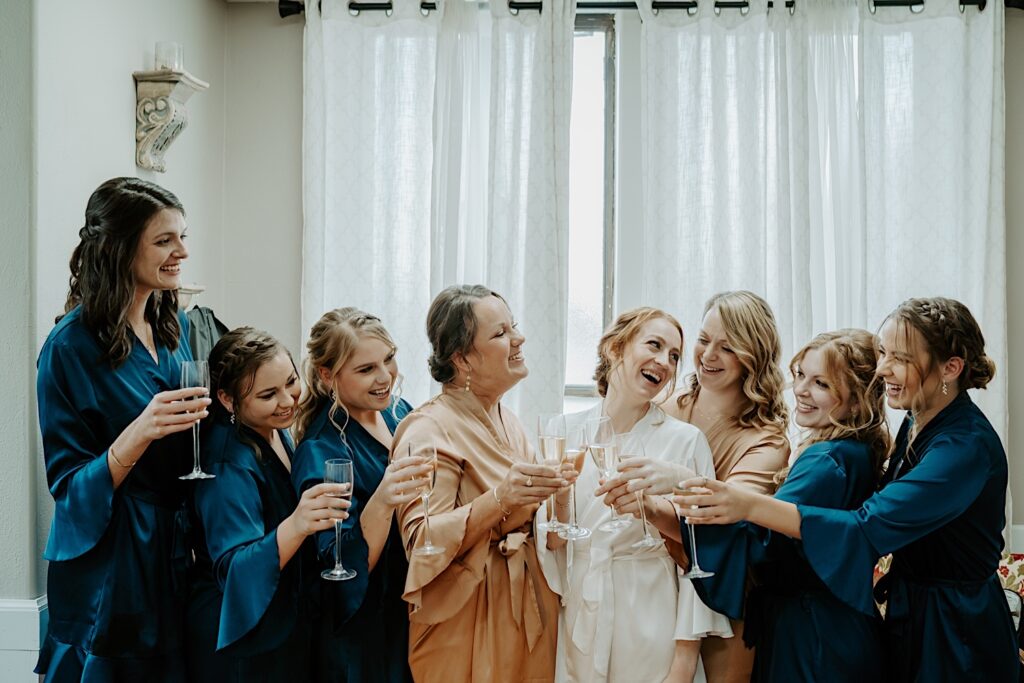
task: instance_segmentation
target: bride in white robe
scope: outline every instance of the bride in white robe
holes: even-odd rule
[[[538,555],[548,584],[561,598],[555,681],[657,683],[665,680],[672,668],[677,641],[698,641],[707,634],[732,636],[727,618],[707,608],[697,597],[689,581],[679,579],[677,566],[663,543],[651,549],[630,547],[644,536],[641,521],[629,516],[630,525],[613,531],[599,531],[599,526],[611,518],[611,510],[594,493],[601,475],[589,456],[576,483],[577,524],[592,530],[591,537],[569,543],[549,533],[547,543],[538,543]],[[655,309],[637,309],[622,314],[600,341],[597,386],[604,399],[587,411],[566,416],[567,435],[593,417],[610,416],[615,432],[642,442],[647,457],[667,460],[695,469],[698,475],[715,478],[711,453],[705,437],[697,428],[667,415],[651,400],[673,384],[682,345],[681,329],[673,318]],[[540,507],[537,523],[546,523],[547,506]]]

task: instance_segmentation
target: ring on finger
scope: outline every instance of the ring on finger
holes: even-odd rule
[[[525,481],[525,485],[528,487],[532,487],[533,483],[532,476],[528,475]]]

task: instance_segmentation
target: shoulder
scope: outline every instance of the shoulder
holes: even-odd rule
[[[794,465],[794,470],[799,463],[805,466],[812,465],[816,466],[827,465],[842,471],[848,471],[857,470],[866,465],[870,468],[870,449],[867,444],[853,439],[842,439],[813,443],[801,452]]]
[[[37,362],[41,376],[54,369],[66,371],[69,366],[78,367],[88,372],[94,369],[106,369],[110,366],[101,362],[102,351],[94,335],[88,330],[78,314],[80,309],[76,308],[61,319],[50,332],[41,349]]]
[[[681,421],[685,421],[685,418],[689,410],[689,407],[693,399],[693,395],[687,388],[674,395],[662,404],[662,407],[667,414]]]
[[[652,417],[651,427],[676,440],[687,442],[695,442],[705,438],[700,429],[689,423],[674,417],[660,407],[652,404],[651,410],[657,412]]]
[[[242,469],[257,469],[258,465],[252,445],[244,443],[240,438],[234,426],[221,419],[214,418],[213,422],[205,429],[202,438],[202,444],[205,455],[211,465],[217,463],[226,463]]]
[[[952,458],[977,466],[983,465],[1005,467],[1006,457],[1002,444],[998,436],[987,420],[983,422],[973,421],[946,429],[929,440],[921,455],[922,461],[926,458]]]

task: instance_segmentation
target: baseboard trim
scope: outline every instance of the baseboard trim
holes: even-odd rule
[[[13,651],[27,651],[38,652],[46,619],[47,599],[44,595],[34,599],[0,599],[0,652]]]

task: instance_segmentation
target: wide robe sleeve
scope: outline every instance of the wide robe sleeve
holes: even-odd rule
[[[873,495],[857,510],[835,510],[798,503],[804,551],[813,569],[836,596],[866,614],[874,614],[872,590],[873,569],[879,557],[899,549],[943,526],[963,513],[975,500],[992,474],[990,462],[976,439],[969,434],[952,433],[937,437],[930,445],[926,454],[914,468]]]
[[[44,556],[47,561],[67,561],[83,555],[94,547],[105,533],[112,518],[114,488],[106,457],[109,444],[101,443],[84,414],[86,410],[100,411],[91,376],[75,349],[58,342],[50,342],[43,347],[38,363],[37,389],[40,427],[43,438],[44,457],[49,488],[55,502],[54,516]]]
[[[697,552],[701,567],[715,573],[713,577],[695,580],[693,584],[701,600],[714,610],[737,620],[744,619],[743,611],[749,567],[767,559],[771,551],[794,553],[796,541],[749,523],[742,522],[728,525],[709,525],[696,527]],[[828,442],[809,446],[795,462],[786,480],[776,494],[776,498],[797,504],[804,504],[825,507],[842,507],[847,496],[848,480],[846,469]],[[681,530],[685,546],[689,550],[690,528],[681,521]]]
[[[279,588],[281,573],[276,528],[265,533],[262,500],[253,471],[232,462],[218,461],[210,466],[216,478],[199,482],[195,494],[195,506],[202,524],[215,577],[223,594],[217,646],[220,651],[246,638],[245,650],[255,652],[268,651],[278,646],[288,636],[288,630],[272,623],[260,624]]]
[[[349,515],[342,523],[340,553],[343,566],[356,572],[356,576],[349,580],[321,587],[326,600],[333,596],[332,604],[333,629],[340,628],[354,616],[361,606],[368,590],[370,573],[368,563],[369,549],[362,532],[360,521],[361,512],[366,503],[354,491],[348,511]],[[353,452],[344,446],[332,427],[325,426],[330,435],[303,440],[296,449],[292,464],[292,482],[297,494],[301,497],[302,493],[311,487],[323,483],[326,460],[347,457],[355,461]],[[319,562],[322,567],[333,567],[335,563],[335,549],[337,534],[333,527],[316,533],[315,541]]]

